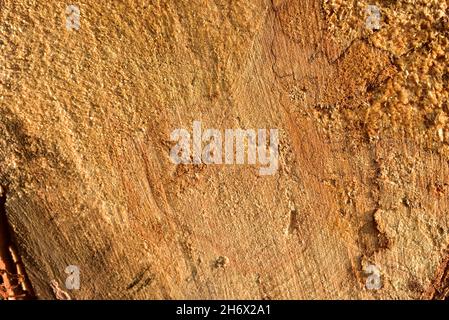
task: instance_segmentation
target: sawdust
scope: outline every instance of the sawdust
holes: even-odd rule
[[[449,71],[448,56],[448,2],[435,0],[431,1],[418,0],[398,1],[361,1],[351,2],[330,0],[323,3],[329,25],[329,30],[341,43],[362,39],[373,46],[387,52],[395,68],[395,72],[379,86],[375,88],[366,111],[364,121],[370,137],[377,138],[386,128],[405,132],[413,138],[448,154],[449,134],[447,120],[449,115],[448,100]],[[381,13],[381,28],[377,31],[373,31],[366,27],[367,16],[366,9],[368,5],[376,5]]]

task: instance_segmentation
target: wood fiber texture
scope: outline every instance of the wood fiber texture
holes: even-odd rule
[[[365,1],[277,0],[175,0],[75,1],[80,10],[80,30],[66,29],[66,3],[62,1],[0,0],[0,178],[2,202],[0,230],[10,229],[0,234],[0,262],[8,260],[7,242],[13,242],[35,297],[52,300],[59,297],[55,283],[74,299],[445,299],[448,294],[449,195],[448,64],[447,1],[374,1],[382,13],[381,29],[374,32],[365,28]],[[274,175],[260,176],[256,165],[174,165],[170,160],[170,133],[177,128],[191,129],[193,121],[201,121],[205,128],[279,128],[279,169]],[[80,266],[81,290],[64,290],[65,267]],[[372,264],[380,270],[382,288],[368,291],[366,268]]]

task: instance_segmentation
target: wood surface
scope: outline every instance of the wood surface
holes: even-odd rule
[[[338,1],[300,0],[235,0],[76,1],[81,11],[79,30],[66,30],[66,3],[59,1],[0,1],[0,179],[3,197],[0,224],[0,259],[13,274],[17,269],[7,248],[15,247],[29,283],[27,292],[40,299],[64,298],[54,284],[74,299],[445,299],[448,290],[449,176],[444,104],[447,90],[447,35],[437,23],[447,23],[437,10],[448,10],[446,1],[376,1],[383,13],[383,29],[375,33],[365,29],[364,1],[357,8]],[[191,130],[193,121],[201,121],[205,128],[279,128],[279,169],[273,176],[260,176],[255,165],[174,165],[170,160],[170,133],[177,128]],[[81,290],[65,290],[66,266],[80,266]],[[366,286],[368,265],[380,269],[381,289],[369,290]],[[405,23],[411,5],[424,15]],[[423,30],[408,37],[415,25]]]

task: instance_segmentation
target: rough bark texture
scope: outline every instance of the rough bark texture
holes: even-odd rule
[[[79,31],[66,29],[66,3],[59,1],[0,0],[0,181],[5,199],[5,212],[0,212],[0,230],[10,229],[35,296],[49,300],[60,297],[56,284],[63,289],[68,264],[81,267],[81,290],[67,291],[73,299],[219,299],[399,299],[443,299],[448,295],[449,187],[447,108],[448,73],[447,1],[375,1],[382,13],[382,29],[375,33],[365,28],[365,1],[259,0],[76,1],[81,11]],[[174,165],[170,160],[170,133],[177,128],[191,128],[195,119],[208,128],[280,128],[279,169],[274,176],[259,176],[257,165]],[[370,264],[380,269],[382,288],[368,291],[366,269]],[[9,262],[6,240],[4,231],[0,236],[0,261]]]

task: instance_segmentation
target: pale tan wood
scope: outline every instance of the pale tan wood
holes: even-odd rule
[[[6,214],[29,279],[38,298],[55,299],[54,280],[64,289],[67,265],[80,266],[81,290],[65,290],[74,299],[375,299],[444,298],[446,290],[448,219],[448,164],[444,155],[424,148],[420,142],[399,131],[385,129],[378,140],[370,140],[364,115],[375,91],[397,71],[389,53],[360,38],[339,41],[328,29],[321,0],[186,1],[88,1],[80,3],[81,23],[79,31],[65,30],[65,4],[58,1],[37,1],[33,8],[20,1],[4,1],[0,9],[1,46],[0,182],[7,187]],[[191,129],[193,120],[200,120],[206,128],[280,128],[280,170],[273,176],[259,177],[257,166],[174,165],[170,160],[170,132],[177,128]],[[382,289],[367,290],[365,268],[371,264],[381,269]]]

